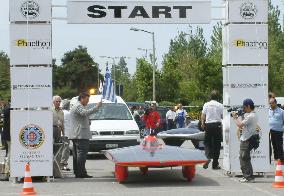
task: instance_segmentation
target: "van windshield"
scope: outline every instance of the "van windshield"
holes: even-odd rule
[[[90,116],[90,120],[132,120],[132,117],[126,105],[119,103],[103,103],[102,107],[95,113]],[[88,108],[94,107],[96,105],[94,104],[88,104]]]

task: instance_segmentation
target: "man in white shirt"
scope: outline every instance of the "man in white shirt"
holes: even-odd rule
[[[239,181],[243,183],[254,182],[253,172],[253,168],[251,162],[251,158],[250,153],[253,148],[251,144],[250,145],[250,140],[253,136],[258,134],[257,129],[257,125],[258,119],[254,109],[255,108],[254,103],[251,99],[247,99],[243,101],[243,109],[246,114],[247,112],[247,114],[244,119],[245,120],[241,120],[236,113],[233,113],[232,115],[236,124],[242,131],[241,130],[240,145],[240,157],[239,155],[241,169],[243,174],[243,178]]]
[[[212,167],[214,170],[221,169],[221,168],[218,161],[220,154],[222,138],[222,127],[223,109],[223,105],[217,101],[218,99],[218,93],[215,89],[211,93],[211,101],[208,102],[204,104],[202,112],[201,121],[201,126],[205,131],[205,138],[204,142],[205,148],[205,153],[207,157],[208,161],[203,166],[204,169],[207,169],[209,164],[212,158],[213,160]]]
[[[174,129],[176,128],[175,123],[176,118],[177,114],[176,115],[175,109],[173,106],[166,114],[167,126],[167,130]]]
[[[62,151],[61,160],[61,164],[62,170],[70,171],[70,169],[68,167],[68,160],[70,155],[70,151],[69,147],[70,143],[69,137],[70,133],[70,111],[69,113],[70,107],[70,102],[68,101],[64,103],[62,109],[63,109],[64,117],[64,124],[65,136],[62,136],[63,147]]]

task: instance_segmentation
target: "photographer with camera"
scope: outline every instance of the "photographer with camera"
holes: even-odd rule
[[[204,104],[202,112],[201,121],[201,128],[205,130],[205,138],[204,142],[205,148],[205,153],[208,160],[203,166],[204,169],[208,169],[207,168],[213,158],[212,169],[216,170],[221,169],[221,168],[218,161],[220,154],[222,138],[222,127],[223,109],[223,105],[217,101],[218,99],[218,93],[216,90],[212,90],[210,98],[212,100]]]
[[[245,99],[243,102],[243,110],[246,114],[243,120],[240,118],[236,112],[232,112],[232,116],[237,126],[241,131],[240,140],[240,149],[239,156],[241,169],[243,174],[243,178],[239,182],[246,183],[254,182],[253,172],[253,168],[251,162],[251,158],[250,153],[253,148],[258,148],[254,146],[258,144],[257,137],[258,139],[257,124],[258,120],[255,110],[254,112],[255,105],[254,107],[254,102],[250,99]]]
[[[149,107],[145,107],[145,112],[142,118],[146,125],[147,135],[157,135],[156,130],[160,125],[160,116],[158,112],[157,111],[156,112],[157,108],[155,103],[152,103],[150,109]]]

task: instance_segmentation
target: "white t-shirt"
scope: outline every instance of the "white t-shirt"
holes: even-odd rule
[[[166,119],[169,120],[167,119],[175,120],[177,115],[176,112],[175,112],[171,110],[169,110],[166,114]]]
[[[241,141],[245,141],[249,139],[252,135],[257,134],[256,128],[257,130],[257,125],[258,119],[255,111],[253,111],[248,114],[245,114],[245,117],[243,121],[242,122],[244,125],[244,127],[243,127],[240,139]]]
[[[63,110],[64,116],[64,127],[65,137],[66,135],[69,139],[70,135],[70,130],[71,126],[70,117],[70,112],[66,110]]]
[[[214,100],[212,100],[204,104],[202,112],[202,114],[205,114],[206,118],[206,119],[205,123],[209,123],[222,122],[223,114],[223,105],[220,103]]]

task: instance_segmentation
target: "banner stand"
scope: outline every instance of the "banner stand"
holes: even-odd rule
[[[224,106],[223,117],[223,149],[224,153],[223,162],[223,167],[226,172],[225,175],[231,176],[235,176],[241,173],[239,158],[239,149],[240,144],[237,127],[232,119],[230,110],[236,111],[237,109],[242,107],[242,100],[250,98],[254,101],[256,108],[255,108],[258,118],[258,126],[260,130],[261,139],[259,148],[251,151],[252,164],[254,172],[266,176],[270,172],[269,141],[268,108],[268,27],[268,0],[252,0],[248,1],[238,0],[226,0],[226,21],[223,25],[222,35],[223,43],[223,102]]]
[[[52,105],[52,44],[51,19],[52,13],[51,6],[52,0],[33,0],[29,1],[23,0],[10,0],[10,62],[11,84],[11,122],[10,126],[11,134],[10,165],[10,176],[13,183],[19,182],[22,177],[24,177],[26,163],[30,163],[32,176],[40,176],[48,182],[50,182],[53,171],[53,140],[52,113],[51,109]]]

